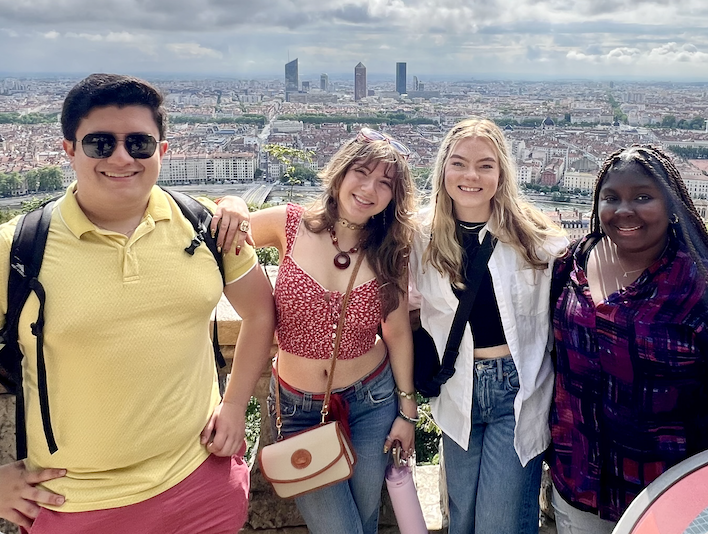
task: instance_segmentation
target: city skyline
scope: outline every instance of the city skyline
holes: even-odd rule
[[[619,0],[568,0],[499,0],[490,2],[403,0],[388,3],[380,0],[333,0],[324,6],[314,0],[262,2],[203,0],[172,3],[168,9],[156,0],[119,4],[64,0],[60,7],[43,0],[17,3],[13,0],[0,0],[0,49],[7,51],[0,62],[0,71],[7,74],[40,73],[84,74],[97,71],[239,78],[282,77],[282,67],[289,57],[300,59],[300,75],[318,79],[322,71],[334,76],[349,72],[359,61],[366,65],[368,79],[393,75],[395,62],[407,62],[409,75],[415,74],[421,81],[452,76],[462,79],[611,79],[708,81],[708,4],[702,0]]]

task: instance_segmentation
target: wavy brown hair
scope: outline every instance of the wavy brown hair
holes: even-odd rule
[[[348,170],[354,165],[373,168],[382,162],[386,165],[386,175],[391,177],[392,199],[382,212],[369,219],[362,231],[362,248],[378,282],[384,318],[398,306],[408,287],[407,265],[410,248],[415,226],[413,219],[415,208],[414,188],[411,174],[405,158],[385,140],[370,141],[354,138],[343,145],[319,174],[325,187],[323,194],[303,215],[303,221],[307,229],[314,233],[325,231],[334,226],[339,218],[338,201],[341,184]]]
[[[433,207],[426,228],[430,228],[431,240],[423,255],[423,263],[429,263],[443,275],[447,275],[455,286],[462,287],[463,250],[456,237],[453,201],[446,190],[444,173],[447,162],[454,148],[460,140],[472,137],[479,137],[490,141],[496,153],[500,169],[497,191],[491,201],[492,207],[490,222],[495,238],[514,247],[530,266],[536,269],[548,268],[548,261],[539,257],[538,252],[548,237],[563,235],[563,231],[539,210],[522,198],[517,186],[515,165],[510,155],[503,132],[496,124],[486,119],[470,118],[457,123],[444,137],[438,152],[432,176],[433,188],[431,200]]]

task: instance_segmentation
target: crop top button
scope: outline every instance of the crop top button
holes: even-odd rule
[[[330,300],[331,293],[329,291],[325,291],[323,295],[323,298],[325,302],[329,302]]]

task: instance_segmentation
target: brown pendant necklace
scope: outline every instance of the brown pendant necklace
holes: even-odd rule
[[[342,251],[338,244],[338,239],[335,232],[334,228],[330,227],[329,231],[332,243],[338,252],[335,256],[333,262],[335,267],[342,270],[346,269],[350,266],[351,262],[350,254],[356,254],[359,250],[359,245],[355,246],[351,248],[347,251]]]

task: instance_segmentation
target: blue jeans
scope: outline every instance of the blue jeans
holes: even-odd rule
[[[391,367],[387,362],[384,370],[370,380],[365,377],[346,388],[336,390],[348,404],[352,443],[357,457],[353,475],[350,479],[296,498],[295,502],[312,534],[373,534],[377,532],[380,501],[385,472],[389,456],[383,453],[384,442],[398,413],[398,407]],[[280,398],[284,437],[319,424],[322,401],[314,400],[310,392],[294,393],[280,387]],[[275,427],[275,382],[274,377],[271,381],[268,403],[273,435],[277,435]]]
[[[542,453],[531,460],[523,468],[514,448],[514,435],[515,419],[513,405],[519,386],[518,374],[511,356],[502,358],[476,361],[473,388],[472,428],[467,452],[443,433],[443,452],[450,512],[449,534],[538,534],[539,522],[539,499],[542,459]]]

